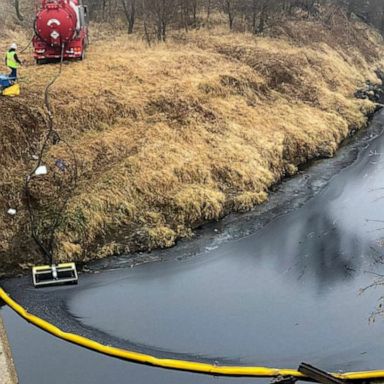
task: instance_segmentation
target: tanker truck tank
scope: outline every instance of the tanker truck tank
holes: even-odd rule
[[[63,59],[83,59],[88,43],[88,31],[86,19],[87,9],[83,4],[81,0],[41,0],[41,3],[37,10],[34,27],[35,27],[35,35],[33,39],[34,50],[35,50],[34,56],[38,64],[45,62],[51,59],[60,59],[63,47]]]

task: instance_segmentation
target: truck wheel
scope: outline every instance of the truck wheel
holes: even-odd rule
[[[86,51],[84,46],[83,45],[82,53],[80,59],[82,62],[86,57]]]

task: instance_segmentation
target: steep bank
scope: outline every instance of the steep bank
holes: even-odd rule
[[[382,39],[366,25],[339,20],[331,27],[315,21],[288,22],[269,37],[256,37],[246,34],[230,34],[219,28],[179,34],[166,44],[148,48],[142,41],[124,36],[94,41],[85,62],[65,65],[61,77],[52,91],[57,130],[73,147],[79,159],[80,184],[68,207],[65,220],[57,237],[60,246],[56,252],[60,260],[87,260],[120,252],[171,246],[178,238],[191,235],[193,227],[205,221],[218,219],[228,212],[247,210],[266,199],[269,187],[286,175],[295,174],[298,165],[315,157],[332,156],[340,143],[352,131],[365,126],[367,116],[375,107],[371,101],[354,98],[356,90],[362,88],[367,80],[378,83],[374,70],[382,67]],[[22,194],[24,177],[33,165],[31,159],[44,132],[42,101],[43,87],[59,68],[54,65],[36,67],[32,65],[22,70],[27,79],[20,99],[0,99],[2,118],[0,124],[1,149],[0,194],[0,252],[3,271],[39,262],[41,258],[29,234],[27,217]],[[36,205],[42,200],[49,201],[53,184],[59,182],[48,175],[34,197]],[[51,146],[45,162],[52,170],[56,159],[67,160],[62,144]],[[11,206],[19,211],[14,218],[5,213]]]

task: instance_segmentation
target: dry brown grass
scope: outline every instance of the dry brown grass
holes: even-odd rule
[[[57,236],[60,245],[56,256],[61,260],[87,260],[119,252],[172,246],[178,238],[191,235],[193,227],[209,220],[215,220],[232,210],[245,211],[266,200],[269,187],[285,176],[295,173],[298,165],[314,157],[333,155],[340,143],[352,129],[364,126],[367,114],[375,108],[371,102],[355,99],[352,94],[368,80],[378,82],[373,70],[381,66],[381,38],[369,29],[333,38],[334,31],[319,24],[303,22],[303,27],[290,25],[289,33],[280,31],[277,38],[227,33],[224,29],[204,30],[181,34],[169,43],[149,48],[140,40],[134,37],[119,36],[109,40],[101,39],[92,43],[86,61],[65,65],[62,76],[52,90],[57,130],[73,145],[80,160],[81,183],[67,210],[65,223]],[[23,95],[17,100],[0,99],[1,170],[0,255],[7,264],[37,262],[39,258],[30,238],[21,192],[24,173],[32,166],[29,159],[44,130],[41,113],[43,87],[57,70],[57,65],[36,66],[32,64],[21,71],[28,79],[23,85]],[[51,147],[45,161],[51,168],[55,159],[65,157],[64,148],[61,144]],[[15,206],[19,212],[14,220],[4,213],[9,206]],[[317,37],[306,41],[294,28]],[[363,28],[357,24],[348,28]]]

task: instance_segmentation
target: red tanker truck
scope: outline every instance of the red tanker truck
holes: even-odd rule
[[[34,57],[37,63],[41,64],[53,59],[61,59],[62,48],[64,59],[84,59],[86,50],[88,43],[87,8],[83,4],[82,0],[39,0],[39,4],[36,3],[36,17],[34,25],[35,35],[33,39],[34,53]]]

